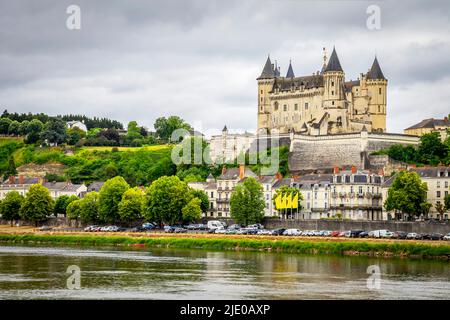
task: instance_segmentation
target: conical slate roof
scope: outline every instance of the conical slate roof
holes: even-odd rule
[[[224,131],[222,132],[228,131],[227,128],[227,126],[225,125],[222,131]]]
[[[290,62],[286,76],[286,78],[293,78],[295,77],[292,66],[291,62]]]
[[[269,56],[268,57],[265,64],[265,65],[261,74],[258,79],[263,79],[272,78],[275,76],[274,69]]]
[[[333,48],[333,51],[331,55],[327,65],[324,71],[324,72],[331,71],[339,71],[343,72],[341,65],[336,52],[335,48]]]
[[[377,58],[375,57],[374,61],[370,70],[367,75],[367,79],[373,79],[371,80],[380,79],[386,79],[383,74],[379,64]]]

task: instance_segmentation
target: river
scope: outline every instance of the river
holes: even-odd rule
[[[450,299],[450,263],[446,261],[416,260],[410,259],[325,256],[268,253],[134,248],[103,248],[19,246],[0,246],[0,299]],[[74,277],[67,281],[71,274],[65,272],[70,265],[80,269],[79,289],[73,289]],[[367,272],[369,267],[381,273],[370,276]]]

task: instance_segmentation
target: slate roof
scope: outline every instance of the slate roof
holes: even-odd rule
[[[291,182],[291,179],[289,178],[285,178],[280,180],[279,180],[274,183],[272,187],[275,189],[276,189],[284,185],[290,186]]]
[[[286,76],[286,78],[293,78],[295,77],[293,69],[291,62],[292,61],[290,61],[288,69]]]
[[[223,180],[234,180],[239,178],[239,168],[228,168],[225,173],[219,176],[218,179]],[[257,177],[257,175],[250,169],[246,167],[245,169],[244,176],[245,177]]]
[[[418,123],[404,130],[414,129],[427,128],[431,128],[433,129],[439,126],[448,127],[450,126],[450,121],[443,119],[437,119],[432,118],[428,119],[425,119]]]
[[[35,184],[39,183],[39,178],[35,177],[23,177],[23,183],[21,184]],[[14,177],[14,180],[10,182],[9,178],[4,180],[2,184],[5,185],[16,185],[20,184],[19,181],[19,177]]]
[[[348,81],[344,83],[344,87],[346,92],[350,92],[354,86],[360,86],[360,80],[354,80],[352,81]]]
[[[268,176],[260,176],[258,179],[259,182],[262,183],[272,183],[276,180],[276,176],[272,175]]]
[[[289,78],[275,78],[274,84],[272,88],[272,93],[276,88],[281,91],[290,91],[293,87],[297,90],[300,86],[304,86],[306,89],[313,88],[323,87],[323,75],[313,75],[309,76],[305,76]]]
[[[367,74],[367,79],[375,80],[378,79],[386,79],[383,74],[380,66],[376,57],[375,58],[371,68]]]
[[[47,182],[42,185],[50,190],[54,190],[70,192],[74,192],[78,190],[82,185],[80,184],[69,184],[66,182]]]
[[[269,56],[268,57],[265,64],[261,74],[257,79],[267,79],[274,78],[275,76],[274,68]]]
[[[413,168],[409,170],[417,173],[420,177],[429,178],[446,177],[450,177],[450,167],[440,166],[436,167]]]
[[[104,182],[100,181],[95,181],[88,185],[87,190],[87,192],[96,191],[98,192],[104,184]]]
[[[324,71],[324,72],[331,71],[341,71],[343,72],[339,59],[336,52],[335,48],[333,48],[333,51],[331,55],[327,65]]]

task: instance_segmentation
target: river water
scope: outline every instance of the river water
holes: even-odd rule
[[[136,248],[94,248],[64,247],[0,246],[0,299],[450,299],[450,263],[446,261],[414,260],[410,259],[299,255],[291,254],[240,252],[224,252],[193,250],[179,250]],[[68,289],[67,279],[72,275],[65,272],[72,264],[80,268],[80,289]],[[369,266],[380,274],[371,275],[367,273]],[[69,282],[69,288],[74,283],[73,276]]]

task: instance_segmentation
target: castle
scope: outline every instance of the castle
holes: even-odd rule
[[[280,77],[280,70],[268,57],[261,75],[257,78],[258,90],[258,111],[257,124],[258,134],[280,134],[293,132],[311,135],[323,135],[359,132],[365,129],[371,132],[386,132],[386,105],[387,79],[384,77],[376,56],[370,69],[367,73],[361,73],[359,79],[355,81],[345,81],[345,74],[341,66],[336,50],[334,49],[328,61],[324,49],[323,66],[321,71],[307,76],[295,77],[291,62],[285,77]]]

